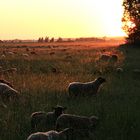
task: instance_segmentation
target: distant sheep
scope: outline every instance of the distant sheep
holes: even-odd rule
[[[73,130],[69,128],[67,128],[62,131],[58,132],[53,130],[46,132],[39,132],[31,134],[27,139],[28,140],[69,140],[69,138],[71,138],[73,134]]]
[[[99,59],[99,61],[112,62],[117,62],[118,60],[118,56],[114,54],[110,55],[104,54],[102,54]]]
[[[109,55],[104,54],[100,56],[99,60],[102,61],[109,61],[110,57],[110,55]]]
[[[23,53],[22,56],[25,57],[29,57],[29,54],[25,53]]]
[[[52,112],[47,112],[49,113],[43,112],[36,112],[32,113],[31,118],[31,126],[32,130],[36,129],[37,127],[41,125],[42,126],[44,127],[42,128],[51,128],[55,126],[56,119],[63,113],[66,108],[61,106],[57,106],[53,108],[55,110]]]
[[[9,52],[11,51],[7,52],[7,55],[12,56],[14,55],[14,52]]]
[[[100,77],[98,78],[93,81],[84,83],[78,82],[74,82],[70,83],[68,87],[68,91],[70,96],[87,95],[96,95],[99,89],[99,88],[103,82],[104,83],[106,80],[104,78]]]
[[[68,114],[63,114],[59,116],[56,122],[56,129],[58,130],[62,130],[66,128],[71,128],[76,131],[85,134],[87,136],[89,136],[90,131],[95,128],[95,127],[97,124],[99,120],[98,117],[94,116],[89,117],[83,116],[74,115]]]
[[[19,92],[7,84],[5,83],[0,83],[0,95],[3,100],[8,100],[12,98],[16,98],[15,99],[19,97]]]

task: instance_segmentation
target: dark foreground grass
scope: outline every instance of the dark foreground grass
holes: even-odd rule
[[[102,53],[102,49],[80,50],[80,52],[69,51],[68,53],[73,57],[66,58],[64,52],[57,53],[57,49],[54,56],[43,55],[45,56],[38,55],[32,58],[22,59],[16,56],[12,58],[5,58],[0,60],[2,67],[6,68],[16,66],[18,69],[18,73],[13,75],[4,75],[3,77],[12,82],[15,86],[15,88],[21,90],[21,98],[17,103],[13,102],[7,103],[7,108],[0,107],[0,140],[24,140],[31,134],[30,121],[30,116],[32,112],[37,111],[43,110],[47,112],[52,110],[51,108],[57,104],[65,106],[68,108],[66,113],[71,113],[75,114],[88,116],[95,115],[99,117],[100,121],[98,125],[95,130],[93,139],[100,140],[139,140],[140,120],[140,113],[139,109],[140,105],[140,75],[132,72],[134,68],[135,69],[140,69],[140,49],[130,48],[114,48],[106,49],[103,51],[111,53],[117,52],[119,58],[119,62],[113,65],[102,63],[97,65],[96,61],[100,53]],[[102,76],[106,78],[107,82],[103,86],[97,96],[89,97],[80,97],[72,99],[68,97],[67,92],[67,87],[70,82],[75,81],[81,81],[83,82],[92,80],[98,76]],[[115,72],[115,67],[123,67],[124,72],[119,74]],[[50,70],[53,66],[60,70],[60,73],[54,73]]]

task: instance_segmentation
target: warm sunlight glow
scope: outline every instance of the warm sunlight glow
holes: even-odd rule
[[[124,36],[125,34],[121,28],[122,25],[121,20],[123,12],[122,4],[122,0],[83,0],[4,0],[0,2],[0,15],[1,19],[0,28],[0,39],[12,39],[16,38],[25,39],[36,39],[39,37],[43,37],[47,36],[52,37],[91,37],[95,36],[99,37],[106,36]]]
[[[126,24],[128,27],[133,29],[136,25],[134,25],[136,24],[131,21],[128,21]]]

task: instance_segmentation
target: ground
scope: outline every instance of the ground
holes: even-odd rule
[[[52,107],[58,104],[68,107],[66,113],[69,113],[87,116],[95,115],[99,117],[100,121],[95,130],[94,137],[98,140],[139,140],[140,120],[139,122],[140,114],[139,110],[140,102],[140,93],[140,74],[132,72],[135,69],[140,69],[140,50],[139,48],[119,46],[122,42],[77,42],[73,42],[69,43],[51,43],[47,44],[37,43],[24,43],[12,44],[0,43],[0,61],[1,71],[14,67],[18,68],[16,73],[8,73],[4,74],[1,72],[1,77],[11,82],[17,90],[21,92],[20,100],[16,102],[12,101],[6,103],[7,109],[0,105],[0,140],[21,140],[26,139],[31,132],[30,121],[30,116],[32,112],[43,110],[47,112],[52,110]],[[80,97],[73,99],[69,98],[67,92],[68,83],[75,81],[85,82],[93,80],[100,76],[105,77],[107,82],[103,84],[97,96],[89,97]],[[118,56],[118,61],[114,63],[104,62],[99,62],[99,57],[103,54],[111,55],[114,54]],[[123,68],[123,73],[117,73],[115,69],[119,67]],[[14,54],[7,53],[12,51]]]

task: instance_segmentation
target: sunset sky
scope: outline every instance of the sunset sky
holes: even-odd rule
[[[122,0],[0,0],[0,39],[36,39],[39,37],[43,37],[47,36],[52,37],[60,37],[58,36],[65,37],[91,37],[95,36],[99,37],[108,36],[123,36],[124,34],[121,28],[121,19],[123,11],[122,4]]]

